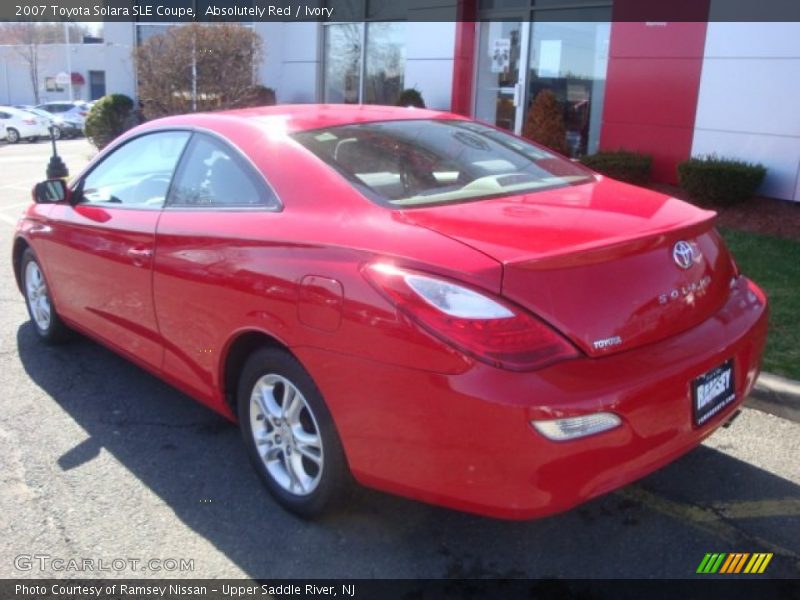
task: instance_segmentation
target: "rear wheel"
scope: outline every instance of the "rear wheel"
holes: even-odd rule
[[[20,137],[19,133],[16,129],[12,128],[7,128],[7,139],[8,143],[15,144],[19,142]]]
[[[246,362],[239,382],[237,400],[238,416],[243,437],[251,460],[269,491],[278,503],[290,511],[305,518],[318,516],[338,499],[347,485],[349,476],[343,451],[334,423],[319,391],[310,376],[295,358],[285,350],[274,348],[264,348],[255,352]]]
[[[26,303],[31,320],[38,335],[42,340],[48,343],[58,343],[67,338],[68,330],[57,314],[51,301],[48,287],[39,263],[31,250],[27,249],[22,256],[21,267],[21,276]]]

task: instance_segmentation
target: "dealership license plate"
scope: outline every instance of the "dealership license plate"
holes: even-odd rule
[[[730,360],[720,366],[696,378],[692,383],[693,413],[695,425],[701,426],[735,400],[735,394],[733,360]]]

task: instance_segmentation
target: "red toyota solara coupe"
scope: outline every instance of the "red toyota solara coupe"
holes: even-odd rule
[[[507,518],[530,518],[561,511],[636,480],[686,453],[733,416],[755,382],[766,337],[767,309],[764,293],[740,273],[714,226],[715,214],[661,194],[610,180],[523,139],[454,114],[405,108],[305,105],[177,116],[146,123],[113,142],[68,187],[61,179],[41,182],[16,231],[12,264],[37,334],[45,342],[61,341],[70,328],[87,334],[239,424],[252,462],[276,501],[291,511],[311,517],[341,497],[352,478],[364,485],[461,510]]]

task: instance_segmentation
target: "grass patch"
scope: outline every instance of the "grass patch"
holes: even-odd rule
[[[743,274],[756,282],[766,293],[770,302],[769,335],[763,366],[764,371],[781,375],[800,381],[800,241],[739,231],[721,229],[722,234],[733,254]]]

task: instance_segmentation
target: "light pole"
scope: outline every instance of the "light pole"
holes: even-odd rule
[[[71,58],[71,49],[69,39],[69,23],[65,21],[63,25],[64,26],[65,44],[66,54],[67,72],[69,79],[68,87],[69,93],[69,100],[73,102],[73,88],[72,81]]]
[[[196,32],[193,31],[192,38],[192,56],[191,73],[192,81],[191,102],[192,112],[197,112],[197,71],[196,48]]]

